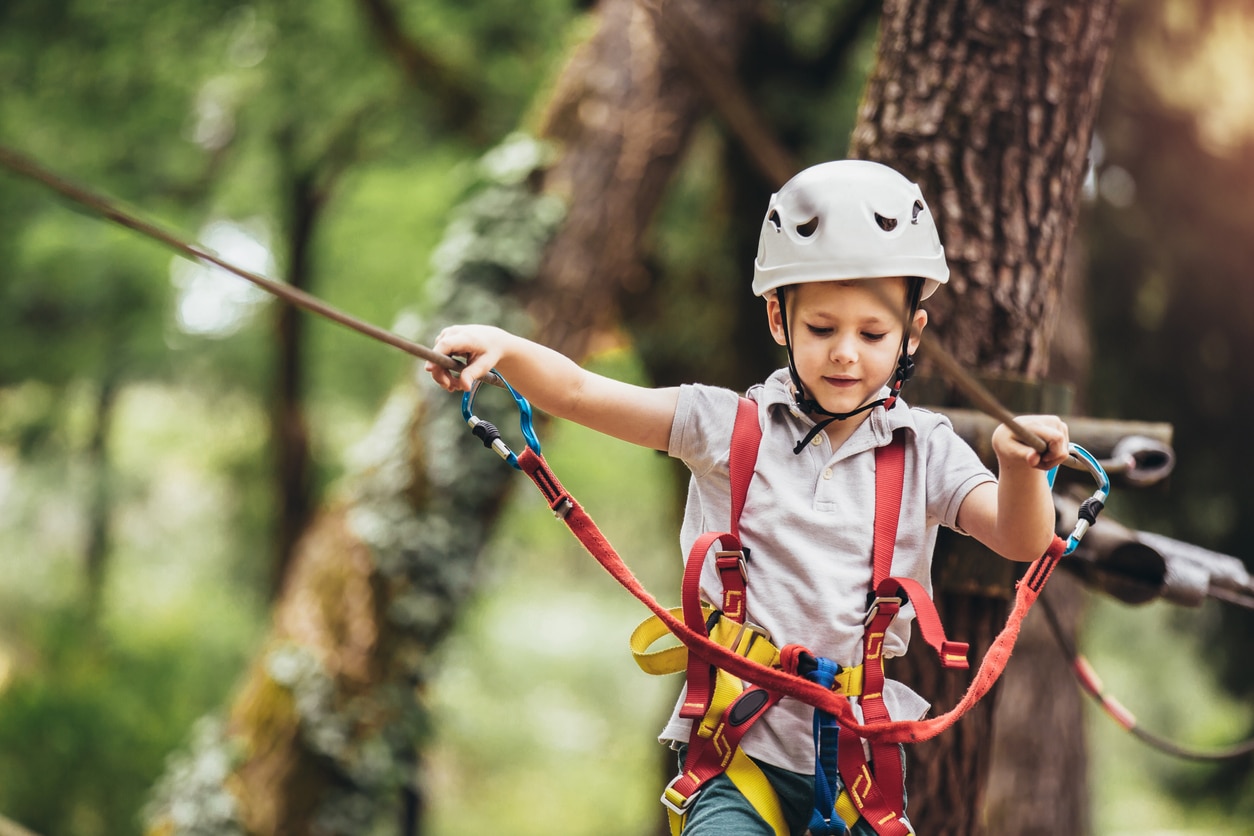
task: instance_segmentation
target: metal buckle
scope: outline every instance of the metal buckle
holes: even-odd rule
[[[878,613],[878,608],[881,603],[894,603],[899,609],[903,604],[903,599],[900,597],[876,597],[872,602],[864,619],[864,627],[868,627]]]
[[[660,801],[665,807],[678,816],[684,816],[695,798],[695,794],[686,797],[681,805],[671,800],[670,794],[675,784],[685,777],[682,772],[672,779],[666,786],[661,796]]]
[[[737,560],[738,567],[742,580],[747,582],[747,561],[744,549],[737,551],[720,551],[715,553],[717,568],[717,561],[722,558],[735,557]]]
[[[745,647],[743,654],[739,649],[746,633],[760,637],[769,642],[773,641],[770,632],[763,627],[752,622],[745,621],[739,623],[739,628],[729,646],[730,649],[741,655],[747,655],[751,644]]]

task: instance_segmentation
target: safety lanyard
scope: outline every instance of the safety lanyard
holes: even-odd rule
[[[843,728],[870,740],[890,743],[926,741],[948,729],[988,693],[1007,663],[1023,619],[1066,550],[1083,536],[1089,525],[1078,523],[1067,542],[1055,536],[1045,554],[1029,565],[1027,574],[1018,582],[1015,599],[1007,624],[994,640],[962,699],[949,712],[924,720],[894,720],[866,723],[859,721],[846,697],[788,672],[766,666],[743,657],[696,632],[667,610],[644,588],[580,504],[568,493],[541,455],[533,432],[521,453],[516,454],[502,441],[499,449],[494,441],[485,443],[529,476],[560,520],[614,579],[655,614],[692,654],[770,692],[792,697],[832,714]],[[1073,443],[1072,452],[1077,453],[1100,484],[1094,497],[1103,503],[1109,491],[1109,481],[1098,462]],[[463,412],[472,427],[481,422],[473,414],[474,389],[463,396]],[[525,428],[530,420],[530,406],[520,394],[513,392]]]

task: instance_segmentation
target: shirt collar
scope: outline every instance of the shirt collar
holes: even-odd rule
[[[787,420],[796,421],[802,435],[817,422],[796,407],[791,376],[787,368],[782,368],[770,375],[764,383],[754,388],[758,390],[755,400],[765,405],[772,415],[784,414],[791,417]],[[872,435],[868,447],[877,447],[887,444],[896,430],[904,428],[917,435],[918,429],[908,404],[899,396],[894,407],[887,411],[882,405],[870,410],[869,416],[851,437],[850,442],[868,432]],[[890,391],[885,385],[878,397],[886,397]],[[864,444],[855,444],[860,448]]]

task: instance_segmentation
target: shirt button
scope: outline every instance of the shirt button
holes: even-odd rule
[[[831,467],[825,469],[822,475],[824,480],[828,480],[832,479],[833,471]]]
[[[811,442],[813,446],[817,446],[821,445],[822,441],[822,437],[820,433],[814,437]]]

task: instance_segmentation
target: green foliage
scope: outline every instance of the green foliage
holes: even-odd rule
[[[22,636],[22,656],[38,659],[34,668],[19,671],[5,687],[0,715],[0,810],[43,834],[109,835],[137,831],[139,812],[168,752],[185,738],[193,721],[224,699],[229,682],[221,672],[235,669],[245,661],[239,647],[225,647],[187,635],[160,636],[153,644],[129,645],[101,635],[70,608],[38,612],[28,612],[14,625],[11,611],[4,632]]]

